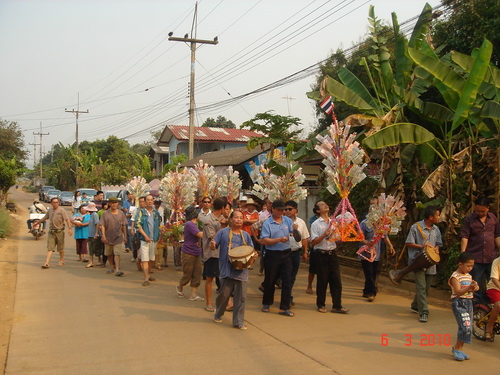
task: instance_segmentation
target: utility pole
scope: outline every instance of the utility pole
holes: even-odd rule
[[[40,121],[40,131],[36,133],[34,132],[33,131],[33,135],[39,135],[40,137],[40,144],[39,142],[40,148],[40,180],[43,176],[42,175],[42,168],[43,160],[42,162],[43,157],[42,152],[42,138],[44,135],[48,135],[51,133],[42,133],[42,124]]]
[[[33,145],[34,147],[33,157],[34,161],[34,167],[36,164],[36,146],[40,145],[41,144],[33,143],[29,143],[29,145]],[[34,141],[35,143],[35,140]]]
[[[288,113],[289,117],[291,115],[290,112],[290,102],[291,100],[295,100],[295,98],[291,97],[287,95],[288,96],[282,97],[282,98],[286,100],[287,100]]]
[[[78,159],[79,151],[78,146],[79,148],[78,137],[78,124],[79,114],[82,113],[89,113],[89,111],[88,110],[84,111],[80,111],[79,108],[79,92],[78,95],[77,110],[66,110],[65,108],[65,112],[74,113],[76,117],[76,150],[75,148],[76,161],[75,176],[76,190],[78,187]]]
[[[177,37],[173,37],[173,32],[170,32],[168,40],[172,41],[190,43],[191,53],[191,64],[190,87],[190,96],[189,119],[189,160],[193,159],[194,155],[194,119],[195,97],[195,64],[196,44],[210,44],[214,45],[218,44],[218,37],[216,37],[212,40],[208,40],[196,39],[197,17],[197,4],[196,2],[190,39],[188,34],[185,34],[184,38]],[[193,28],[194,30],[194,36],[193,33]]]

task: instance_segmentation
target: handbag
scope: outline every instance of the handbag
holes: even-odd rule
[[[141,242],[138,233],[136,233],[133,238],[132,241],[132,249],[135,251],[139,250],[141,246]]]

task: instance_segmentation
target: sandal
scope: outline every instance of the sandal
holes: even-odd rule
[[[205,310],[209,312],[213,312],[216,310],[211,306],[207,306],[206,305]]]
[[[95,266],[92,264],[88,264],[87,266],[86,264],[86,268],[91,268]]]
[[[58,262],[57,266],[64,266],[64,262],[60,262],[62,261]]]
[[[332,309],[331,312],[334,313],[347,314],[349,310],[350,309],[343,308],[343,307],[339,309]]]
[[[45,264],[40,267],[43,269],[47,269],[51,267],[47,264]]]
[[[325,307],[319,307],[317,310],[318,312],[323,313],[327,313],[327,311]]]
[[[295,315],[292,311],[288,310],[283,310],[285,311],[279,311],[279,313],[277,314],[289,317],[294,317]]]
[[[185,295],[184,294],[179,288],[179,286],[176,286],[177,297],[182,298],[184,298]]]
[[[261,311],[266,313],[270,312],[270,310],[269,305],[263,305],[262,309],[261,310]]]
[[[486,332],[485,336],[485,340],[489,342],[494,342],[494,336],[492,332]]]

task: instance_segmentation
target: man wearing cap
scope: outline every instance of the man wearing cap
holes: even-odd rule
[[[88,226],[88,241],[89,259],[89,263],[85,268],[90,268],[94,267],[94,254],[98,259],[98,266],[101,262],[101,257],[103,252],[103,248],[101,240],[98,233],[99,217],[97,213],[97,208],[94,202],[90,202],[86,207],[87,211],[90,215],[90,218]]]
[[[51,206],[43,218],[34,222],[38,225],[49,219],[50,223],[48,237],[48,251],[46,261],[41,267],[45,269],[50,268],[50,261],[52,254],[55,251],[56,245],[60,258],[57,266],[64,266],[64,230],[67,223],[68,229],[68,235],[72,236],[73,232],[71,223],[65,210],[59,206],[59,198],[51,198]]]
[[[295,229],[293,229],[293,223],[290,218],[283,216],[285,205],[282,200],[275,200],[272,204],[272,216],[263,223],[261,238],[263,243],[266,247],[265,278],[264,283],[264,292],[262,302],[262,312],[269,312],[274,301],[275,283],[281,275],[282,283],[280,309],[279,314],[284,316],[293,317],[294,313],[290,311],[291,301],[292,277],[292,265],[291,250],[289,238],[292,233],[297,242],[301,241],[300,233]]]
[[[110,208],[103,212],[99,225],[102,231],[102,241],[105,245],[105,255],[108,257],[110,266],[109,274],[115,273],[115,276],[122,276],[125,274],[120,269],[120,256],[126,254],[125,245],[127,238],[127,222],[124,212],[118,209],[118,198],[114,197],[110,197],[108,201]]]

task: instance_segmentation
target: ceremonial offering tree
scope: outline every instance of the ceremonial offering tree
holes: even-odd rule
[[[217,190],[219,195],[227,198],[228,202],[232,203],[236,199],[239,197],[239,193],[241,189],[242,185],[241,179],[239,177],[239,171],[233,171],[232,166],[229,166],[226,171],[226,173],[218,178]]]
[[[319,135],[316,137],[320,143],[314,148],[324,157],[323,163],[325,167],[324,171],[327,177],[327,190],[333,194],[339,193],[341,200],[330,222],[330,226],[334,231],[328,240],[335,241],[359,241],[364,239],[358,220],[348,198],[351,189],[366,177],[363,171],[366,166],[364,159],[365,153],[360,147],[359,143],[355,141],[356,133],[349,134],[350,126],[338,122],[333,110],[334,106],[330,96],[325,93],[324,98],[321,102],[321,106],[327,114],[331,114],[333,121],[326,136]]]
[[[209,166],[207,163],[203,163],[203,160],[200,160],[194,168],[190,168],[189,171],[195,179],[197,183],[197,187],[199,196],[204,197],[208,197],[214,199],[219,196],[218,192],[219,178],[215,172],[213,166]]]
[[[381,194],[377,199],[377,203],[370,206],[366,219],[367,226],[373,230],[374,235],[369,244],[361,247],[357,252],[358,255],[371,262],[375,261],[376,253],[374,246],[385,236],[397,234],[406,215],[406,210],[403,201],[390,195],[386,198],[385,194]]]
[[[302,169],[295,162],[286,161],[285,163],[281,162],[278,167],[272,168],[262,168],[260,174],[253,187],[252,193],[261,199],[269,198],[272,201],[279,199],[285,201],[292,200],[297,202],[306,199],[307,195],[307,190],[301,186],[305,180],[305,177],[302,173]]]
[[[139,197],[144,196],[147,192],[151,190],[151,188],[147,182],[146,179],[140,176],[135,176],[126,184],[126,189],[129,193],[133,193],[135,198],[135,202],[134,205],[137,206]]]
[[[181,172],[177,170],[175,171],[168,172],[162,180],[160,186],[160,195],[165,205],[171,212],[168,222],[174,226],[180,226],[181,223],[184,216],[184,209],[195,202],[195,196],[197,189],[197,182],[192,173],[185,169]]]

